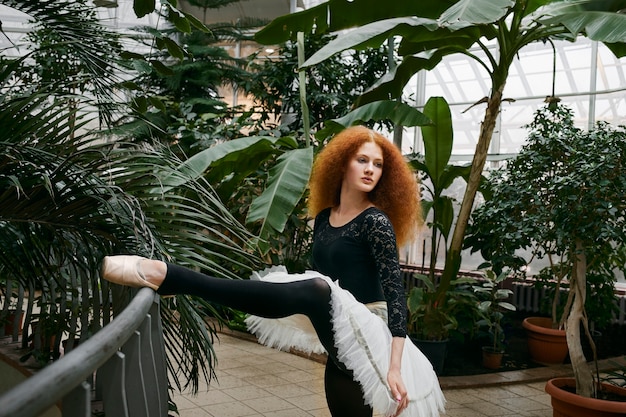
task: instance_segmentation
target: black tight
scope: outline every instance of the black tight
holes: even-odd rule
[[[369,406],[365,407],[360,386],[337,359],[337,353],[334,343],[330,309],[331,291],[326,281],[320,278],[284,283],[274,283],[251,280],[237,280],[214,278],[192,270],[168,263],[166,276],[158,291],[162,295],[185,294],[198,296],[210,301],[251,314],[267,318],[279,318],[299,313],[307,315],[311,321],[322,344],[329,354],[325,375],[326,398],[333,417],[370,417],[372,412]]]
[[[362,390],[360,384],[354,381],[352,374],[339,368],[333,360],[328,360],[325,369],[325,390],[327,402],[330,412],[333,417],[372,417],[373,411],[369,406],[364,403]]]

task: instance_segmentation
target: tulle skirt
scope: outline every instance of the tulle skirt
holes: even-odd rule
[[[392,397],[387,382],[387,375],[390,361],[392,336],[389,330],[385,319],[381,318],[379,305],[370,306],[372,309],[356,300],[351,293],[343,289],[329,278],[313,271],[308,271],[302,274],[289,274],[284,267],[273,267],[267,270],[253,274],[252,278],[270,282],[290,282],[318,277],[326,280],[331,288],[331,311],[335,345],[338,351],[338,359],[351,371],[363,390],[365,402],[373,408],[375,412],[388,416],[394,416],[398,404]],[[444,411],[445,400],[436,375],[430,362],[407,336],[404,346],[401,371],[403,380],[408,392],[410,404],[399,416],[408,417],[435,417]],[[248,329],[258,337],[260,343],[272,347],[284,350],[292,347],[307,353],[326,353],[321,344],[309,319],[303,315],[296,314],[288,317],[277,319],[268,319],[251,315],[246,318]]]

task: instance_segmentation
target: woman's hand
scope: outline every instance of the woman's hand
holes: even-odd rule
[[[398,404],[398,408],[394,417],[399,415],[404,409],[406,409],[409,403],[409,399],[407,394],[407,390],[404,384],[401,373],[401,362],[405,339],[400,337],[393,337],[392,340],[390,364],[387,376],[387,381],[393,397]]]
[[[406,409],[409,403],[409,400],[405,386],[399,369],[390,369],[387,376],[387,381],[389,385],[392,395],[394,399],[398,404],[394,417],[399,415],[404,409]]]

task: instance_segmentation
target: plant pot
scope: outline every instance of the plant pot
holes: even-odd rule
[[[18,330],[18,335],[22,334],[22,326],[24,314],[24,311],[20,310],[21,311],[13,310],[9,310],[4,326],[4,336],[12,336],[16,325]]]
[[[440,375],[443,370],[447,348],[448,339],[439,341],[433,340],[423,340],[411,338],[413,342],[430,361],[437,375]]]
[[[550,318],[540,317],[528,317],[523,320],[522,325],[527,330],[529,354],[534,362],[547,365],[552,364],[559,364],[563,363],[568,354],[568,350],[565,331],[552,328],[552,322]]]
[[[72,340],[73,343],[70,344],[70,339],[66,339],[62,340],[63,351],[65,354],[69,353],[72,349],[78,347],[78,346],[80,342],[80,338],[77,337]]]
[[[553,409],[553,417],[622,417],[626,415],[626,402],[589,398],[580,396],[563,388],[568,387],[575,388],[575,378],[555,378],[548,381],[545,388],[546,392],[550,395]],[[602,383],[603,389],[624,397],[624,401],[626,401],[626,389],[610,384]]]
[[[482,349],[482,363],[485,368],[490,369],[498,369],[501,367],[502,359],[504,355],[504,351],[500,350],[496,350],[491,346],[483,346]]]
[[[31,321],[31,333],[29,337],[30,342],[29,347],[31,349],[40,348],[42,351],[53,350],[56,340],[56,335],[52,334],[52,335],[45,334],[41,326],[39,321]],[[35,342],[38,341],[38,343]]]

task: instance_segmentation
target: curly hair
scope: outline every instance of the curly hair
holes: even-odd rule
[[[363,144],[367,142],[374,142],[381,148],[383,155],[383,170],[382,175],[376,187],[370,192],[369,197],[372,203],[387,214],[395,230],[398,246],[402,246],[416,238],[417,229],[423,222],[420,204],[419,188],[416,177],[408,165],[398,148],[391,142],[380,134],[362,126],[354,126],[346,129],[335,136],[318,155],[314,163],[309,183],[310,191],[308,202],[309,214],[314,217],[325,208],[339,206],[341,186],[349,161]]]

